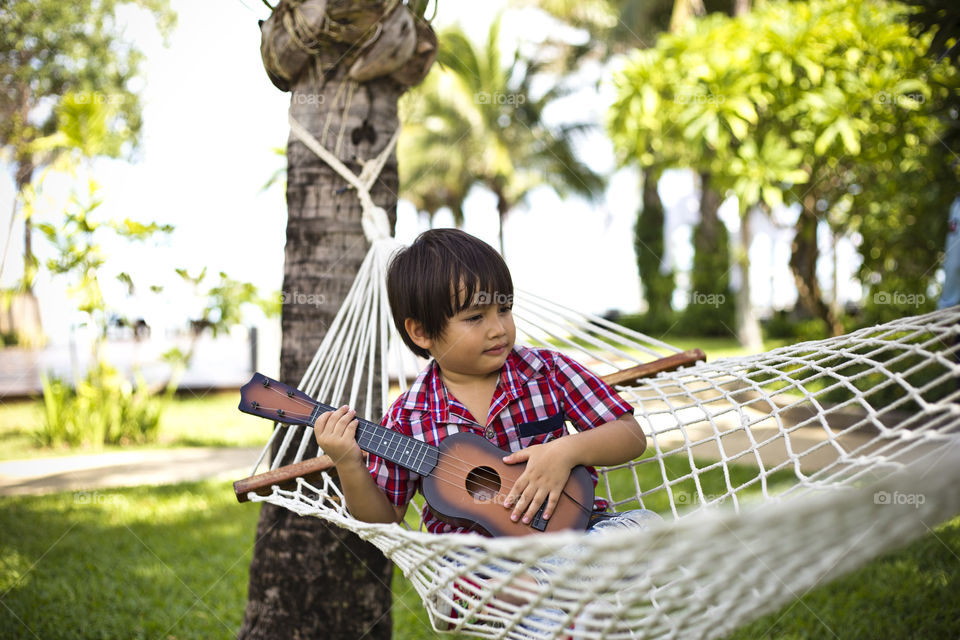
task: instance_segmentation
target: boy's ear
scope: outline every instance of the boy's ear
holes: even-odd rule
[[[404,327],[411,340],[419,347],[425,350],[429,350],[433,345],[433,340],[428,337],[421,322],[409,317],[404,320]]]

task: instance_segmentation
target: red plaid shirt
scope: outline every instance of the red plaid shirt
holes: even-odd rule
[[[567,433],[564,420],[569,420],[577,430],[591,429],[633,412],[633,407],[597,376],[582,365],[558,352],[516,346],[506,360],[493,396],[486,427],[481,427],[461,402],[448,394],[435,361],[422,371],[408,389],[392,404],[381,425],[436,446],[449,434],[464,431],[476,432],[507,452],[552,440]],[[394,505],[407,504],[420,487],[421,476],[372,454],[368,458],[368,469],[378,485]],[[436,533],[461,532],[467,529],[446,525],[425,508],[423,518],[427,530]],[[595,509],[606,509],[607,501],[595,499]],[[596,486],[598,476],[593,468],[588,468]]]

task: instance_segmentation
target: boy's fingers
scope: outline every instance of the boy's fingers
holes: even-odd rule
[[[536,515],[537,512],[548,496],[544,495],[543,490],[538,490],[533,498],[530,502],[526,511],[523,517],[523,523],[530,523]]]
[[[335,424],[339,417],[343,415],[347,408],[345,404],[344,406],[332,411],[326,412],[319,415],[314,423],[315,428],[318,427],[322,428],[324,426],[331,420],[333,420]]]
[[[559,495],[555,495],[554,493],[551,493],[547,501],[546,508],[545,506],[543,517],[545,520],[549,520],[558,504],[559,500]]]
[[[527,503],[527,500],[522,493],[521,495],[516,498],[513,510],[511,514],[511,520],[515,522],[518,521],[523,513]]]
[[[521,475],[510,489],[507,497],[503,504],[507,509],[515,506],[529,483],[523,475]],[[520,511],[515,511],[516,514],[519,518]]]
[[[355,418],[347,422],[343,430],[342,435],[347,436],[354,437],[355,431],[358,425],[358,422]]]
[[[514,452],[502,458],[503,462],[507,464],[513,464],[526,461],[529,457],[529,450],[519,450],[521,451]]]
[[[336,435],[341,436],[345,434],[350,426],[355,420],[352,410],[349,410],[340,416],[337,422],[335,431]]]
[[[515,485],[512,494],[507,499],[504,505],[508,508],[512,508],[511,519],[515,521],[519,520],[527,504],[528,500],[525,496],[525,487],[519,487]]]

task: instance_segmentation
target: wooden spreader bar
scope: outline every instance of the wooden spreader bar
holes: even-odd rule
[[[247,502],[250,491],[263,496],[271,494],[273,486],[278,485],[283,489],[291,490],[296,487],[296,479],[302,476],[307,483],[319,480],[322,472],[330,470],[334,467],[332,460],[326,455],[283,466],[234,482],[234,490],[239,502]],[[644,378],[652,377],[660,373],[672,371],[684,366],[691,365],[699,361],[706,361],[706,356],[701,349],[693,349],[618,371],[600,377],[607,383],[613,386],[628,386]]]
[[[663,372],[673,371],[681,367],[694,364],[699,361],[706,361],[706,356],[701,349],[693,349],[655,360],[602,376],[601,379],[612,386],[629,386],[641,379],[651,377]]]

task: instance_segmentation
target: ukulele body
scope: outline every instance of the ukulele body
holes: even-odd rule
[[[570,529],[584,531],[593,509],[594,488],[591,476],[584,466],[574,467],[552,516],[547,521],[541,518],[543,507],[530,524],[510,521],[511,509],[504,508],[503,503],[514,484],[526,467],[525,463],[509,465],[501,460],[508,453],[475,433],[459,432],[447,436],[440,445],[438,462],[430,475],[423,477],[421,490],[429,507],[439,519],[455,526],[468,527],[490,536],[514,536]]]

